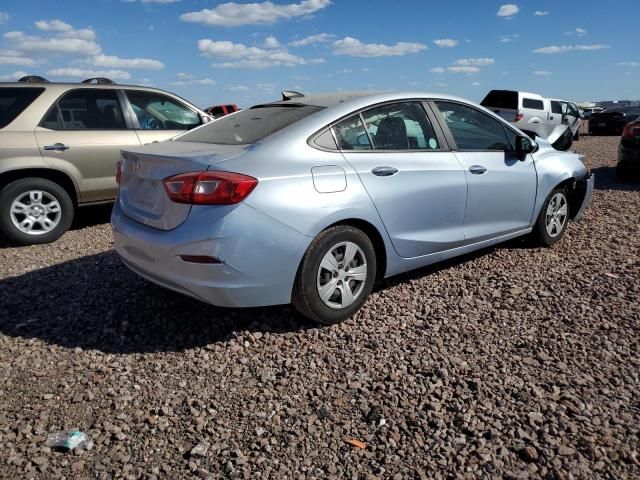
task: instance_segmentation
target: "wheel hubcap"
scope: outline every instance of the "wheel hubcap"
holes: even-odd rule
[[[324,256],[319,267],[317,277],[317,288],[319,296],[325,305],[335,309],[346,308],[355,302],[363,291],[367,276],[367,267],[366,258],[361,248],[353,242],[342,242],[333,246]]]
[[[49,232],[55,228],[61,220],[62,210],[59,202],[54,196],[47,192],[38,190],[31,190],[21,194],[11,203],[10,214],[12,222],[18,230],[29,235],[41,235]]]
[[[548,205],[546,213],[546,220],[545,224],[547,233],[550,237],[554,238],[561,234],[567,221],[568,213],[568,206],[565,194],[557,192],[551,199]]]

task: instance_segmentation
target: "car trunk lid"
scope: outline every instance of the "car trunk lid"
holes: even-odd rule
[[[181,173],[205,171],[212,165],[243,154],[246,150],[247,145],[215,145],[173,141],[160,143],[148,146],[143,149],[122,152],[121,174],[118,201],[123,213],[134,220],[149,226],[163,230],[170,230],[182,224],[187,219],[192,205],[172,202],[164,189],[163,179]]]

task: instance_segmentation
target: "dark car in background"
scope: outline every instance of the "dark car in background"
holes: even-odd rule
[[[589,126],[589,130],[592,135],[621,135],[626,125],[640,119],[640,106],[626,106],[622,107],[610,107],[599,113],[595,113],[590,117]]]
[[[618,177],[622,179],[627,179],[634,176],[637,178],[640,177],[640,120],[626,125],[623,131],[619,148],[619,154],[617,168]]]

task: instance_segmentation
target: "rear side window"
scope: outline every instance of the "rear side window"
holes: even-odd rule
[[[491,90],[480,104],[486,108],[493,109],[491,108],[509,109],[518,110],[518,92],[513,91],[495,90]]]
[[[116,130],[127,129],[116,90],[81,89],[71,91],[62,96],[46,115],[40,125],[45,128],[56,130]]]
[[[181,136],[180,141],[230,145],[252,144],[321,110],[323,107],[298,104],[268,104],[255,106],[249,109],[242,110],[231,116],[225,116],[216,121]]]
[[[544,105],[542,100],[533,99],[527,98],[523,98],[522,102],[523,104],[523,108],[538,110],[544,110]]]
[[[34,100],[40,96],[45,89],[43,88],[0,88],[0,128],[3,128],[17,118]]]

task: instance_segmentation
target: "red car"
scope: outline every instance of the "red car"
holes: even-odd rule
[[[233,113],[239,110],[235,104],[229,104],[225,105],[215,105],[210,107],[205,110],[206,113],[210,115],[214,118],[219,118],[228,114]]]

